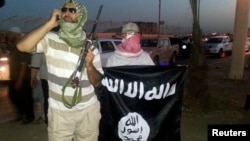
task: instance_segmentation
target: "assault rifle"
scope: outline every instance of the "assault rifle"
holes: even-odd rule
[[[92,42],[95,32],[98,22],[103,6],[104,5],[100,5],[96,19],[91,31],[91,32],[87,38],[86,43],[85,41],[85,46],[83,47],[82,48],[81,52],[79,56],[79,59],[77,64],[77,68],[73,75],[72,82],[71,81],[72,88],[74,88],[78,87],[79,82],[81,75],[81,73],[85,67],[85,59],[88,52],[88,51],[92,45]]]

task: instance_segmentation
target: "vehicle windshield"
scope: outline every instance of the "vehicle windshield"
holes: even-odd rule
[[[112,52],[116,49],[115,48],[111,41],[100,41],[101,48],[103,53]]]
[[[176,44],[180,44],[184,41],[182,39],[178,38],[169,38],[171,42],[173,45]]]
[[[218,43],[222,42],[223,38],[211,38],[206,42],[209,43]]]
[[[114,42],[116,45],[117,46],[123,42],[121,41],[114,41]]]
[[[141,46],[144,47],[157,47],[157,39],[143,39],[141,42]]]

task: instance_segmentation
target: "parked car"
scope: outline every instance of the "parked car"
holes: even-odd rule
[[[230,53],[231,55],[232,49],[232,39],[228,36],[224,35],[226,36],[218,36],[210,37],[206,43],[204,43],[204,47],[205,53],[215,55],[221,57],[221,58],[226,56],[226,53]]]
[[[245,47],[245,51],[248,52],[250,51],[250,38],[247,38],[246,40]]]
[[[101,55],[101,59],[102,65],[103,66],[105,67],[108,57],[112,55],[114,52],[118,44],[119,44],[123,41],[121,39],[113,38],[99,38],[99,39],[94,41],[95,44],[97,44],[99,51]]]
[[[179,46],[179,55],[185,57],[189,56],[191,51],[191,47],[192,39],[191,37],[171,37],[169,38],[172,44],[175,45],[173,44],[178,44]]]
[[[176,59],[179,54],[179,45],[177,44],[172,44],[169,38],[164,38],[156,39],[158,38],[152,39],[153,38],[149,39],[142,39],[141,42],[142,49],[150,54],[151,57],[155,64],[156,65],[172,65],[176,63]]]

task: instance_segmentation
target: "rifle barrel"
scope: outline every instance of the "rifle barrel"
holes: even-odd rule
[[[82,50],[79,56],[79,60],[80,62],[77,67],[76,72],[73,77],[72,80],[71,84],[73,88],[74,88],[78,87],[79,81],[81,74],[81,73],[85,66],[84,67],[86,55],[92,43],[91,43],[87,41],[85,44],[84,48],[82,48]],[[91,32],[88,39],[91,40],[92,40],[94,34],[97,26],[98,22],[103,6],[104,5],[100,5],[96,19]]]
[[[99,19],[103,6],[104,5],[100,5],[96,19],[91,31],[89,38],[90,39],[92,39],[92,37],[96,29]]]

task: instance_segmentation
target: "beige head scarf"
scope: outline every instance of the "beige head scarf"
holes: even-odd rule
[[[77,10],[78,22],[76,23],[72,23],[66,22],[63,20],[60,21],[60,24],[59,37],[67,43],[70,47],[77,48],[82,47],[86,38],[86,34],[83,30],[83,27],[87,20],[87,12],[86,7],[85,7],[78,2],[77,2],[74,0],[67,0],[67,1],[64,5],[68,3],[73,3],[75,7]]]

